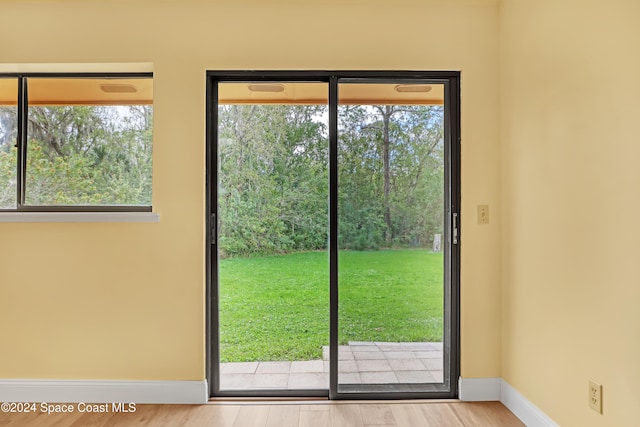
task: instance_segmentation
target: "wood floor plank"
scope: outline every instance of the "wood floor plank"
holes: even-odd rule
[[[329,410],[300,410],[300,419],[299,427],[331,427],[332,423],[331,414]]]
[[[391,408],[394,418],[398,427],[406,427],[423,426],[428,425],[424,413],[418,404],[393,404]]]
[[[313,404],[301,405],[300,408],[301,411],[330,411],[330,410],[333,405],[332,405],[324,403],[320,404]]]
[[[373,425],[371,426],[380,425],[397,425],[389,404],[361,404],[360,407],[364,426]]]
[[[101,427],[119,427],[161,425],[164,418],[168,416],[175,417],[178,415],[178,408],[174,407],[178,405],[136,405],[135,409],[129,409],[134,412],[111,412],[111,416],[107,417]],[[84,419],[94,418],[102,414],[96,414],[86,413]],[[191,412],[188,410],[183,413]],[[113,411],[113,407],[109,408]]]
[[[518,427],[525,426],[516,416],[509,411],[499,402],[463,402],[459,404],[451,405],[460,420],[464,423],[465,427],[470,427],[480,425],[488,427]]]
[[[8,426],[33,427],[47,427],[51,426],[58,427],[64,427],[68,426],[80,418],[84,414],[76,412],[69,414],[50,414],[39,412],[38,413],[20,414],[20,417],[12,417],[11,423],[7,424]],[[0,425],[4,425],[0,423]]]
[[[0,414],[0,426],[4,427],[8,427],[25,426],[30,422],[35,421],[38,417],[39,414],[23,413],[4,413],[4,412]]]
[[[241,406],[234,422],[233,427],[265,427],[268,418],[270,406],[268,405],[249,405],[245,406]]]
[[[174,425],[189,426],[211,425],[220,426],[233,426],[234,423],[240,409],[240,406],[222,405],[184,405],[189,406],[189,410],[184,413],[181,418],[177,419]]]
[[[401,402],[381,401],[377,402],[331,402],[315,404],[295,403],[245,403],[241,404],[225,403],[212,403],[204,405],[137,405],[135,413],[85,413],[55,414],[49,415],[40,412],[23,414],[0,413],[0,427],[126,427],[151,426],[155,427],[184,426],[245,427],[383,427],[387,426],[400,427],[520,427],[525,426],[508,409],[498,402]]]
[[[330,416],[333,427],[347,426],[352,427],[364,427],[360,406],[359,405],[345,404],[337,404],[335,405],[330,405]]]
[[[73,422],[65,426],[72,427],[102,427],[106,424],[109,423],[114,414],[112,413],[81,413],[83,414]]]
[[[55,419],[49,418],[46,414],[42,414],[47,418],[45,420],[43,416],[42,424],[36,424],[36,426],[59,427],[66,427],[76,422],[85,414],[78,412],[76,412],[72,414],[56,414]],[[25,427],[32,427],[30,423]]]
[[[236,419],[239,412],[240,408],[239,406],[224,405],[210,405],[214,407],[214,413],[213,420],[211,426],[232,426]]]
[[[137,410],[143,413],[145,417],[144,425],[156,427],[171,427],[175,425],[177,420],[181,421],[189,418],[189,414],[195,408],[191,405],[153,405],[155,406],[160,406],[156,412],[152,412],[148,406],[152,405],[138,405]],[[121,416],[117,421],[121,421],[122,418],[129,419]],[[120,424],[114,424],[114,427],[120,427]]]
[[[300,405],[275,405],[270,407],[269,413],[267,418],[266,427],[298,427],[300,424]]]
[[[426,403],[420,407],[425,416],[426,423],[425,426],[432,427],[466,427],[456,414],[451,405],[455,405],[458,403],[450,403],[436,404]]]

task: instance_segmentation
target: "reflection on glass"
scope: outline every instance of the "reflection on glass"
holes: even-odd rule
[[[338,382],[343,386],[443,383],[443,335],[444,265],[442,237],[444,233],[444,113],[442,102],[443,85],[353,84],[342,84],[339,88],[340,100],[339,113],[339,347]],[[365,90],[374,101],[370,103],[358,102],[352,96]]]

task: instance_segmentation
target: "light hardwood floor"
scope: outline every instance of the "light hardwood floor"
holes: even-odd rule
[[[0,413],[0,426],[23,427],[49,426],[64,427],[141,426],[196,426],[229,427],[359,427],[371,426],[380,427],[390,426],[401,427],[498,427],[525,426],[499,402],[464,403],[460,402],[405,402],[379,401],[369,403],[341,402],[299,403],[283,402],[265,403],[247,403],[218,402],[201,405],[137,405],[134,413],[108,413],[96,414],[75,412],[70,414],[29,413],[25,414]]]

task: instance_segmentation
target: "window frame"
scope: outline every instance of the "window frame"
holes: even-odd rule
[[[28,88],[25,82],[30,78],[51,78],[70,79],[74,78],[101,79],[153,79],[153,72],[43,72],[5,73],[0,72],[0,79],[17,79],[18,83],[17,104],[17,129],[16,146],[17,150],[16,169],[16,208],[0,208],[0,222],[4,222],[1,217],[9,213],[80,213],[84,212],[91,213],[152,213],[153,202],[149,205],[30,205],[25,203],[26,197],[26,169],[28,136],[27,132],[28,114]],[[89,217],[81,222],[92,222],[91,216]],[[105,220],[104,215],[99,218]],[[80,218],[76,215],[76,221]],[[153,223],[157,219],[151,219]]]

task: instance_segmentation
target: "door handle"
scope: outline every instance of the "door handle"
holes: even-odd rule
[[[454,244],[458,244],[459,233],[458,226],[458,213],[453,213],[452,218],[452,243]]]
[[[212,245],[216,245],[217,239],[217,227],[216,214],[211,214],[210,219],[210,242]]]

